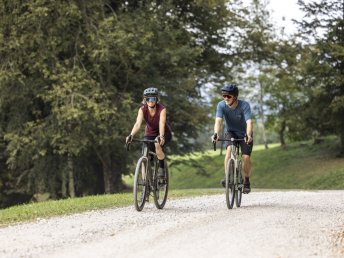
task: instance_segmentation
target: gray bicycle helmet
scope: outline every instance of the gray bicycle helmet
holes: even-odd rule
[[[157,97],[158,99],[159,95],[159,92],[157,88],[151,87],[146,89],[145,89],[143,93],[143,96],[146,97]]]
[[[238,97],[239,92],[238,88],[236,84],[225,84],[223,88],[221,89],[221,93],[224,94],[224,93],[228,93],[232,95],[236,98]]]

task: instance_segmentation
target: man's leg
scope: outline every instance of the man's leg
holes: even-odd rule
[[[225,174],[227,169],[228,161],[230,160],[231,156],[231,145],[228,145],[226,151],[226,155],[224,161],[224,176]],[[221,182],[222,186],[225,187],[225,180],[224,178]]]
[[[250,156],[248,155],[243,154],[242,156],[243,162],[244,181],[244,187],[243,192],[247,194],[251,191],[250,184],[250,179],[252,167],[251,160],[250,161]]]
[[[245,177],[249,178],[251,175],[251,170],[252,166],[250,158],[250,156],[248,155],[243,154],[242,156],[243,162],[243,169]]]

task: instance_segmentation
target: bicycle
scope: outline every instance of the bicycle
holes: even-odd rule
[[[133,189],[134,199],[134,204],[137,211],[142,211],[146,201],[149,202],[149,195],[153,194],[154,203],[157,209],[161,209],[165,206],[167,199],[169,183],[169,176],[167,162],[165,161],[165,179],[158,178],[158,161],[156,153],[149,150],[148,143],[155,143],[155,140],[137,139],[133,139],[132,142],[143,142],[142,151],[142,155],[139,159],[136,166],[134,178],[134,185]],[[126,144],[127,150],[129,150],[129,144]]]
[[[231,147],[231,157],[228,161],[225,173],[225,180],[226,198],[226,202],[228,209],[232,209],[234,205],[234,201],[235,199],[236,206],[239,207],[241,206],[242,197],[243,189],[244,183],[243,185],[242,167],[241,150],[239,144],[240,141],[245,141],[245,139],[241,139],[229,138],[234,143]],[[230,141],[227,139],[219,139],[216,141]],[[216,142],[214,142],[214,151],[216,151]]]

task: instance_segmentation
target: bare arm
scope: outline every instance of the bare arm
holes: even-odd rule
[[[222,123],[222,118],[218,117],[217,116],[215,120],[214,131],[214,135],[212,137],[212,141],[215,142],[216,142],[219,137],[220,132]]]
[[[246,122],[247,126],[246,129],[246,133],[248,137],[247,142],[251,142],[252,141],[253,129],[253,121],[250,119],[249,118]]]
[[[160,112],[159,125],[159,131],[160,141],[160,145],[163,146],[165,142],[165,137],[164,139],[165,133],[166,116],[166,108],[165,108]]]
[[[246,133],[248,136],[252,136],[253,130],[253,121],[250,119],[246,121],[247,126]]]
[[[141,108],[140,108],[138,112],[137,118],[135,123],[130,134],[133,136],[140,130],[142,122],[144,118],[143,116],[143,112]]]
[[[160,112],[159,127],[159,135],[163,137],[165,135],[165,131],[166,117],[166,108],[165,108]]]
[[[214,129],[214,133],[217,133],[218,136],[220,133],[222,122],[222,118],[216,117],[215,122]]]

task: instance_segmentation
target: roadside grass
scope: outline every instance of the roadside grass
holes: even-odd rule
[[[111,208],[118,208],[133,205],[133,193],[117,193],[119,194],[103,195],[91,196],[53,201],[54,200],[37,203],[33,203],[14,206],[4,209],[0,209],[0,226],[5,226],[16,223],[32,221],[57,216],[67,215],[89,211]],[[223,193],[223,189],[188,189],[186,190],[173,190],[169,191],[169,199],[173,199],[194,196],[209,195]]]
[[[334,137],[326,139],[323,143],[314,145],[310,142],[306,142],[290,144],[286,148],[282,148],[277,144],[270,144],[266,151],[263,146],[255,146],[252,155],[253,166],[252,185],[254,191],[284,189],[305,189],[309,190],[328,189],[344,189],[344,157],[338,158],[336,155],[340,142]],[[170,184],[169,199],[215,194],[223,194],[224,190],[220,187],[220,181],[224,178],[223,165],[224,155],[220,156],[220,150],[211,151],[199,152],[184,156],[170,156]],[[118,194],[92,196],[20,205],[0,210],[0,226],[46,218],[109,208],[116,208],[133,205],[133,198],[132,193],[120,193]],[[127,176],[123,178],[127,185],[132,186],[133,176]]]
[[[310,142],[290,144],[286,149],[280,147],[272,150],[265,150],[254,153],[253,160],[254,168],[252,178],[252,183],[254,187],[263,188],[292,189],[326,189],[330,190],[340,189],[344,189],[344,158],[335,157],[339,148],[339,142],[330,138],[320,144],[314,145]]]
[[[344,189],[344,157],[338,158],[336,156],[339,146],[339,141],[333,137],[328,137],[323,143],[314,145],[310,142],[301,142],[290,144],[284,149],[277,144],[271,144],[266,151],[262,145],[255,146],[252,155],[253,171],[251,179],[251,184],[253,188],[276,189],[306,189],[310,190],[325,189]],[[185,158],[171,157],[171,165],[176,159],[180,164],[170,167],[171,181],[171,189],[213,188],[221,187],[220,182],[224,177],[223,167],[224,153],[221,157],[219,150],[215,151],[209,151],[202,154],[197,153],[189,157],[190,161]],[[198,167],[192,166],[191,158],[197,161]],[[180,163],[181,159],[185,162]]]

